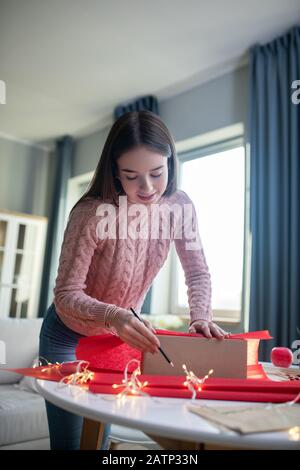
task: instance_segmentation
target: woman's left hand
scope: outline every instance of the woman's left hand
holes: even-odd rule
[[[215,323],[207,320],[196,320],[190,325],[189,329],[189,333],[200,333],[204,335],[205,337],[210,338],[214,337],[218,339],[222,339],[230,337],[230,333],[226,332]]]

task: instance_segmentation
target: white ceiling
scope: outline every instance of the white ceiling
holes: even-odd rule
[[[235,67],[243,61],[248,48],[256,42],[264,43],[284,33],[287,29],[300,23],[300,0],[71,0],[0,0],[0,79],[5,81],[7,103],[0,106],[0,134],[35,142],[43,142],[65,134],[81,136],[110,124],[114,107],[121,102],[147,94],[156,94],[161,101]]]

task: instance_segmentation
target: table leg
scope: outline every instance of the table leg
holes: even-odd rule
[[[96,450],[100,447],[104,434],[105,424],[85,418],[84,417],[82,432],[81,437],[80,450]]]

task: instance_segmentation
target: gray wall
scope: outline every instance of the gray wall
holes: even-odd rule
[[[107,129],[100,130],[76,141],[75,158],[73,168],[73,176],[77,176],[89,172],[94,171],[100,158],[103,147],[106,139],[109,132],[109,128],[105,128]]]
[[[49,209],[49,203],[48,192],[52,184],[51,177],[51,158],[48,152],[42,149],[0,137],[0,208],[25,213],[47,216]]]
[[[175,141],[179,141],[242,122],[246,126],[247,122],[248,78],[248,67],[246,66],[226,74],[167,100],[160,102],[160,115],[172,133]],[[77,140],[73,172],[73,176],[75,176],[95,170],[110,128],[106,128],[81,139]]]
[[[238,123],[243,122],[246,126],[247,114],[248,67],[242,67],[232,72],[217,78],[179,95],[173,98],[160,103],[160,114],[172,133],[175,141],[179,141]]]

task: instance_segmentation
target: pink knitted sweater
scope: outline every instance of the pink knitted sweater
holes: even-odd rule
[[[170,207],[175,203],[182,208],[187,204],[192,210],[192,219],[184,215],[181,220],[171,217],[170,235],[167,239],[163,234],[161,223],[159,227],[159,235],[154,240],[149,229],[149,238],[120,237],[110,238],[99,237],[98,222],[104,218],[96,209],[102,206],[100,198],[87,198],[80,202],[71,214],[65,231],[54,290],[54,304],[58,315],[65,325],[76,332],[88,336],[106,333],[105,320],[107,314],[118,307],[129,309],[131,306],[139,313],[147,292],[166,259],[171,245],[174,241],[185,275],[191,322],[197,319],[212,320],[211,303],[211,281],[198,230],[197,217],[193,203],[185,192],[177,190],[173,195],[159,199],[159,209]],[[117,231],[120,224],[121,209],[114,205],[116,215],[115,220]],[[127,204],[128,225],[133,218],[129,211],[132,204],[126,198]],[[148,218],[147,222],[151,228],[150,205],[144,205],[147,209]],[[189,232],[184,230],[189,223]],[[193,245],[187,244],[193,240]],[[189,235],[193,229],[193,236]]]

